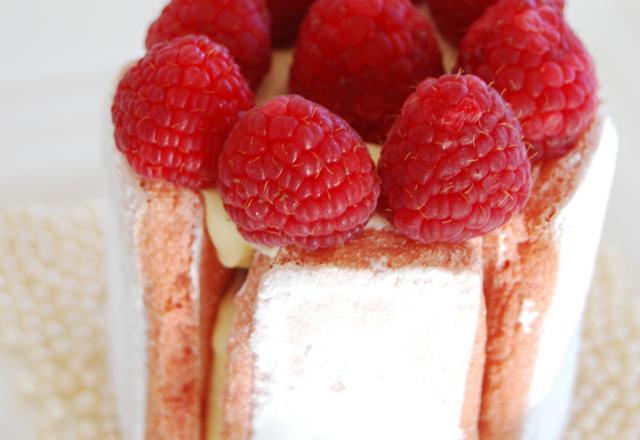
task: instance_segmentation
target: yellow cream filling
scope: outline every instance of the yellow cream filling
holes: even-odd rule
[[[372,158],[373,162],[377,165],[379,161],[382,147],[380,144],[370,143],[366,143],[366,145]]]
[[[236,276],[235,280],[225,293],[221,301],[213,331],[212,339],[213,355],[213,362],[211,368],[210,387],[209,391],[207,423],[207,440],[222,440],[223,429],[224,425],[223,419],[224,413],[223,397],[227,374],[228,348],[232,327],[236,312],[234,301],[236,293],[241,287],[245,278],[244,272],[240,272]]]
[[[217,190],[203,190],[206,210],[206,224],[209,235],[216,249],[218,258],[223,266],[230,268],[246,268],[250,267],[254,254],[255,250],[249,243],[245,241],[237,230],[235,223],[231,220],[224,209],[222,200]]]

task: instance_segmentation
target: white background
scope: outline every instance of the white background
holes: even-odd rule
[[[101,181],[99,144],[108,132],[108,102],[114,79],[124,62],[142,56],[145,30],[165,2],[158,0],[0,0],[0,203],[10,200],[19,201],[71,202],[99,194]],[[605,111],[612,115],[621,135],[621,146],[615,185],[605,231],[605,240],[616,244],[622,249],[630,268],[640,262],[640,141],[640,80],[640,2],[636,0],[568,0],[567,14],[569,20],[590,49],[598,65]],[[639,282],[640,274],[634,274]]]

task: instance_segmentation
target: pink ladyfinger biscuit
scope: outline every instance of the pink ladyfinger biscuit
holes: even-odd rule
[[[231,339],[225,403],[225,431],[232,440],[315,438],[387,438],[390,434],[403,438],[476,438],[486,330],[479,241],[462,245],[421,245],[389,231],[368,229],[363,236],[341,247],[312,253],[292,250],[281,251],[274,259],[259,255],[250,271],[247,282],[235,301],[238,309]]]
[[[617,145],[615,130],[610,120],[597,120],[569,155],[546,163],[535,169],[533,195],[523,212],[484,239],[485,293],[487,305],[488,340],[480,428],[481,438],[492,439],[538,438],[543,439],[559,438],[567,420],[575,371],[577,332],[590,281],[614,168]]]
[[[110,174],[118,183],[112,186],[113,195],[109,214],[113,216],[111,240],[110,317],[112,361],[123,435],[131,439],[203,439],[211,356],[211,332],[217,303],[230,280],[232,272],[221,266],[204,227],[204,207],[200,194],[168,183],[143,179],[133,174],[121,156],[113,149]]]

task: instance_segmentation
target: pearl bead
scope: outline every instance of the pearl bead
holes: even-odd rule
[[[4,345],[8,349],[14,349],[18,347],[22,338],[21,332],[19,328],[15,327],[7,327],[0,328],[0,345]]]
[[[20,390],[27,396],[34,396],[37,391],[37,387],[34,376],[32,374],[22,371],[18,376],[18,382]]]
[[[56,398],[50,398],[44,402],[45,406],[46,415],[50,417],[51,419],[56,420],[60,420],[64,418],[65,412],[65,408],[64,403],[60,400]]]

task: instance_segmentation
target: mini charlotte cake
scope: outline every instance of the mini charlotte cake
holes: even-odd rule
[[[172,0],[148,31],[146,55],[122,74],[111,106],[115,140],[107,148],[111,195],[111,354],[122,432],[126,439],[300,439],[407,438],[469,439],[560,438],[567,417],[575,371],[577,335],[611,183],[617,145],[612,124],[597,115],[597,83],[590,56],[565,22],[560,1],[506,0],[484,2],[481,11],[464,10],[467,1],[447,1],[434,10],[435,23],[453,40],[464,34],[457,50],[438,43],[428,10],[405,0],[360,0],[276,1]],[[443,74],[443,54],[458,61],[452,74]],[[296,46],[271,52],[270,20],[275,43]],[[454,17],[444,4],[463,15]]]

